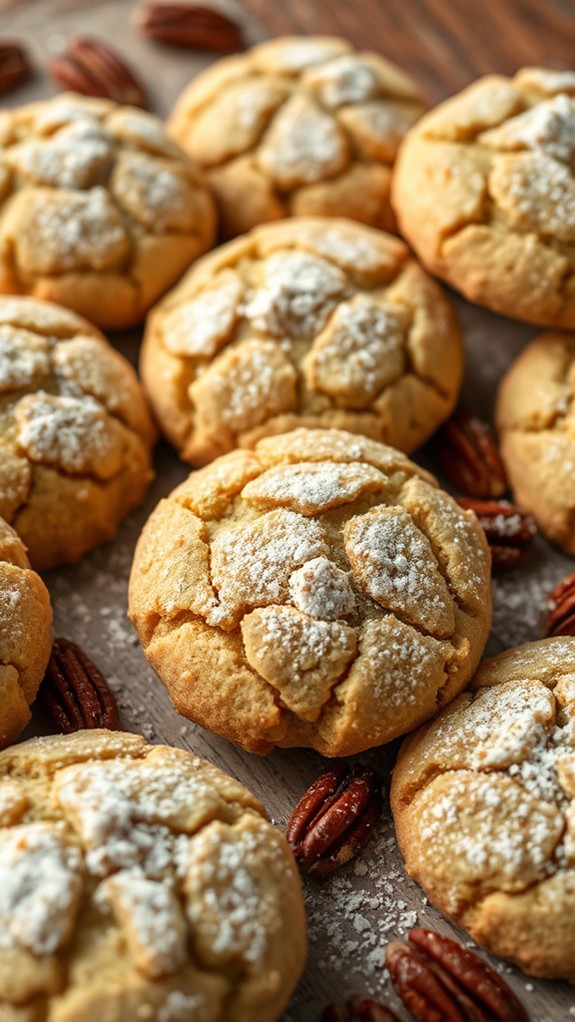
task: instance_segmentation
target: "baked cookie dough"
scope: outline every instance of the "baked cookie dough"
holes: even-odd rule
[[[30,567],[25,548],[18,536],[0,517],[0,748],[15,742],[30,720],[30,706],[35,698],[50,656],[52,615],[49,596],[42,580]]]
[[[194,165],[165,133],[160,120],[135,108],[120,106],[110,101],[65,94],[55,98],[0,113],[0,293],[28,294],[69,306],[103,328],[119,329],[141,322],[149,308],[178,278],[191,261],[211,247],[215,234],[214,204]]]
[[[491,617],[489,554],[478,520],[439,488],[434,479],[398,451],[343,431],[303,430],[260,440],[254,451],[236,450],[193,474],[154,510],[138,542],[130,584],[130,613],[146,655],[170,693],[179,712],[255,753],[265,754],[274,746],[310,746],[327,756],[348,756],[392,739],[416,727],[457,695],[472,675],[485,645]]]
[[[250,446],[263,435],[284,432],[298,426],[340,428],[364,434],[409,452],[424,442],[451,412],[459,391],[464,364],[460,332],[449,300],[398,239],[350,221],[302,218],[262,226],[207,256],[188,273],[178,287],[162,301],[149,318],[141,358],[142,375],[157,416],[168,438],[191,464],[201,465],[237,446]]]
[[[464,928],[479,945],[515,963],[532,976],[575,980],[575,638],[561,637],[526,644],[483,662],[467,690],[433,721],[404,741],[393,776],[391,799],[398,839],[409,872],[439,909]]]
[[[156,435],[143,391],[130,364],[112,348],[96,328],[66,308],[24,297],[0,298],[0,513],[21,536],[34,568],[46,568],[61,563],[77,561],[90,548],[113,537],[122,518],[141,501],[152,476],[150,451]]]
[[[498,75],[483,78],[424,117],[409,134],[400,151],[394,176],[392,199],[401,229],[427,268],[449,282],[471,300],[511,317],[546,326],[575,327],[575,72],[525,68],[510,79]]]
[[[180,749],[148,745],[139,735],[85,730],[72,735],[31,740],[0,754],[0,1019],[4,1022],[125,1022],[138,1019],[167,1022],[275,1022],[281,1014],[304,966],[306,943],[305,918],[298,872],[284,837],[268,822],[264,809],[248,790],[202,759]]]
[[[575,554],[575,334],[549,331],[539,336],[527,345],[508,370],[499,387],[496,410],[496,423],[499,431],[502,455],[517,503],[534,517],[540,530],[551,540],[570,554]]]
[[[226,238],[241,234],[257,224],[291,215],[347,216],[385,230],[394,230],[396,226],[389,199],[392,168],[401,139],[426,108],[415,82],[395,66],[375,53],[357,51],[343,38],[313,37],[283,37],[255,46],[245,54],[221,60],[191,82],[179,98],[167,125],[170,133],[205,171],[219,208],[221,228]]]

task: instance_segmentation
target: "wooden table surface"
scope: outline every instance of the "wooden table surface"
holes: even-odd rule
[[[459,0],[278,0],[221,0],[245,25],[250,42],[276,33],[342,33],[359,46],[376,49],[414,74],[432,104],[487,71],[511,72],[528,63],[560,68],[575,66],[575,0],[488,0],[482,4]],[[57,632],[79,641],[105,671],[118,695],[124,726],[154,741],[167,741],[206,756],[253,788],[279,826],[284,826],[293,804],[321,767],[322,759],[311,751],[278,751],[260,761],[180,718],[144,658],[126,616],[127,583],[133,548],[142,525],[158,500],[186,476],[187,470],[166,445],[159,445],[156,461],[157,476],[144,506],[124,523],[115,542],[95,551],[79,565],[46,574],[54,606]],[[310,951],[307,969],[283,1022],[316,1022],[326,1002],[368,992],[395,1005],[382,964],[384,943],[404,934],[415,922],[461,937],[430,905],[403,871],[387,809],[377,835],[358,862],[321,884],[305,881],[305,891],[309,917]],[[34,80],[4,99],[8,106],[56,92],[41,70],[47,54],[60,48],[67,34],[89,32],[110,39],[129,56],[148,85],[156,112],[164,115],[187,80],[212,61],[213,57],[163,48],[137,37],[129,25],[132,0],[97,3],[86,0],[0,0],[0,36],[23,36],[34,53],[39,70]],[[574,565],[540,538],[525,567],[494,582],[494,626],[486,652],[492,653],[539,636],[539,625],[546,594]],[[467,362],[464,396],[478,410],[490,412],[498,379],[534,329],[495,316],[456,298],[465,334]],[[567,1022],[575,1017],[575,991],[565,984],[536,982],[499,962],[500,968],[528,1006],[533,1022]],[[386,781],[396,748],[387,748],[359,757],[383,770]],[[139,334],[113,338],[121,350],[136,362]],[[40,733],[45,725],[37,718],[31,732]]]

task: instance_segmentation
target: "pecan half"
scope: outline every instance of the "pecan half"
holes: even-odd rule
[[[408,933],[409,944],[397,942],[388,945],[386,952],[386,963],[394,986],[405,1007],[421,1022],[529,1022],[525,1009],[502,978],[477,955],[454,941],[433,932],[417,928]]]
[[[146,108],[147,104],[147,97],[144,87],[118,53],[100,40],[86,37],[77,37],[69,40],[66,50],[52,58],[49,63],[49,72],[60,87],[89,96],[107,98],[123,104]]]
[[[314,782],[300,800],[293,812],[286,830],[287,839],[302,870],[312,875],[321,876],[332,872],[349,861],[366,844],[381,813],[382,806],[381,783],[376,774],[369,768],[338,763],[333,765]]]
[[[549,636],[557,636],[561,635],[570,636],[575,635],[575,572],[568,576],[555,587],[549,595],[547,603],[548,608],[544,628],[545,634]]]
[[[16,43],[0,41],[0,94],[5,93],[28,78],[31,73],[31,67],[26,53],[22,46]]]
[[[449,420],[442,426],[434,442],[434,450],[441,469],[458,489],[472,497],[481,498],[500,498],[508,488],[507,475],[499,453],[494,432],[489,424],[463,406],[459,406]]]
[[[227,15],[211,7],[194,3],[165,3],[152,1],[137,7],[133,17],[134,24],[141,33],[151,39],[172,45],[222,53],[230,53],[240,50],[244,44],[241,27]]]
[[[535,523],[531,516],[522,512],[517,506],[507,501],[479,500],[468,498],[458,498],[458,503],[465,509],[474,511],[485,533],[491,552],[493,568],[514,568],[527,556],[532,541],[537,531]]]
[[[42,709],[62,733],[69,733],[88,728],[105,728],[116,731],[120,725],[118,709],[115,699],[107,683],[97,668],[79,646],[64,638],[56,638],[54,642],[48,667],[39,691],[38,700]]]
[[[398,1016],[388,1008],[378,1002],[368,998],[351,997],[347,999],[343,1007],[333,1004],[326,1007],[322,1014],[322,1022],[399,1022]]]

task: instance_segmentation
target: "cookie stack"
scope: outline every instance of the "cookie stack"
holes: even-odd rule
[[[575,178],[575,74],[526,68],[511,79],[491,76],[427,114],[415,83],[387,61],[336,38],[277,39],[217,63],[185,89],[166,127],[140,110],[70,94],[4,114],[0,123],[0,602],[0,1020],[113,1021],[138,1017],[167,1022],[275,1022],[304,969],[306,942],[302,893],[292,853],[255,798],[241,785],[191,754],[118,732],[90,729],[13,745],[26,725],[51,652],[51,601],[37,571],[77,561],[97,544],[113,539],[122,519],[143,500],[150,479],[156,425],[194,471],[153,510],[137,544],[130,580],[130,615],[145,653],[182,715],[253,753],[304,746],[329,757],[353,756],[407,734],[394,774],[391,806],[407,868],[445,914],[464,926],[476,941],[536,976],[575,978],[575,639],[561,637],[530,644],[479,664],[491,626],[490,549],[480,521],[407,456],[430,438],[455,410],[463,377],[463,343],[453,305],[435,276],[486,307],[549,329],[529,345],[503,380],[496,409],[503,456],[517,500],[552,541],[575,553],[573,395],[575,340],[562,330],[575,326]],[[139,325],[147,316],[140,363],[142,382],[99,330]]]

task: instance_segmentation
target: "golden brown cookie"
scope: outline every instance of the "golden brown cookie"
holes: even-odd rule
[[[31,718],[30,706],[34,700],[50,656],[52,615],[48,591],[39,576],[31,570],[24,545],[14,531],[0,517],[0,749],[17,740]]]
[[[27,294],[67,305],[103,328],[117,329],[141,322],[150,306],[175,282],[190,262],[209,248],[215,236],[215,214],[211,197],[192,163],[166,134],[158,118],[131,107],[122,107],[110,101],[65,94],[55,98],[0,113],[0,293]]]
[[[90,548],[113,537],[122,518],[140,502],[151,479],[151,448],[156,436],[144,394],[131,365],[112,348],[96,328],[66,308],[28,298],[0,298],[0,513],[21,536],[35,568],[46,568],[59,563],[76,561]]]
[[[541,531],[568,553],[575,554],[575,334],[548,331],[527,345],[508,370],[499,387],[496,416],[501,443],[501,450],[515,497],[520,506],[533,515]]]
[[[525,972],[541,977],[575,979],[575,637],[560,637],[522,645],[484,662],[467,690],[433,721],[404,741],[394,773],[391,796],[398,839],[409,871],[442,912],[467,929],[475,942],[519,965]]]
[[[409,452],[424,442],[454,408],[464,367],[460,332],[449,301],[398,239],[350,221],[319,218],[293,219],[260,227],[204,258],[155,309],[148,322],[141,360],[142,375],[157,416],[169,439],[192,464],[201,465],[237,446],[250,446],[263,435],[284,432],[298,426],[339,428],[362,433]]]
[[[420,93],[412,79],[376,53],[359,52],[343,38],[313,37],[284,37],[255,46],[245,54],[221,60],[191,82],[179,98],[167,126],[170,133],[204,169],[219,206],[221,226],[226,238],[241,234],[257,224],[291,215],[347,216],[385,230],[396,229],[389,201],[391,170],[400,141],[426,108]]]
[[[268,822],[264,808],[247,789],[205,761],[180,749],[148,745],[140,736],[96,730],[29,741],[0,754],[0,1014],[1,1022],[98,1022],[137,1022],[274,1022],[280,1016],[303,969],[306,947],[305,917],[298,873],[284,837]]]
[[[471,677],[486,641],[491,615],[489,555],[479,521],[439,488],[434,479],[398,451],[345,431],[302,430],[261,440],[252,451],[236,451],[195,472],[153,511],[137,546],[130,584],[130,614],[147,656],[182,714],[253,752],[265,753],[275,746],[311,746],[328,756],[349,755],[389,740],[412,729],[453,698]]]
[[[400,228],[428,269],[442,277],[470,299],[506,315],[538,325],[575,327],[575,178],[573,172],[575,153],[575,74],[527,67],[510,79],[498,75],[483,78],[424,117],[409,134],[400,151],[393,180],[392,197]]]

